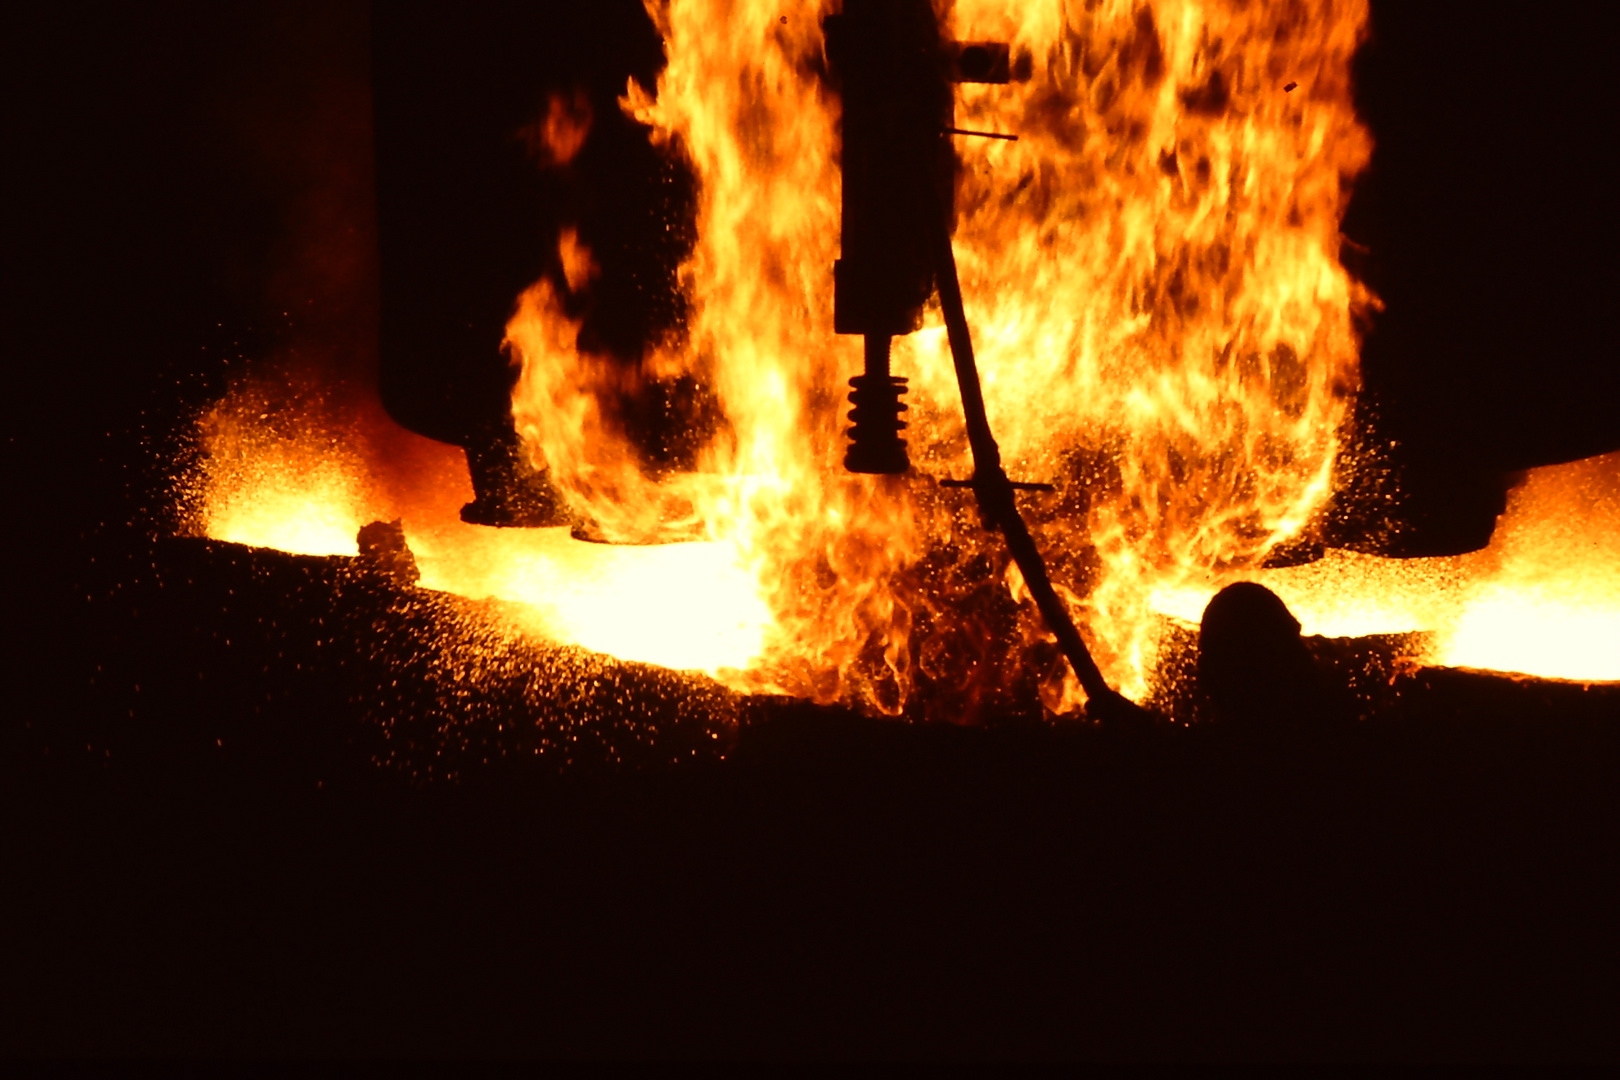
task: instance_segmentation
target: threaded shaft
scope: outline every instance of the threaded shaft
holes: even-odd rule
[[[848,415],[852,425],[848,433],[851,441],[846,453],[845,467],[849,472],[875,474],[898,474],[906,472],[910,465],[905,442],[900,433],[907,425],[899,416],[909,408],[900,399],[905,392],[907,380],[886,375],[860,375],[849,380],[852,387],[849,399],[853,406]]]
[[[901,474],[910,469],[910,458],[906,456],[906,440],[901,439],[901,430],[907,423],[900,418],[906,407],[900,397],[906,390],[906,379],[897,379],[889,373],[889,334],[868,334],[865,346],[867,369],[850,381],[849,404],[856,406],[849,411],[849,449],[844,455],[844,467],[852,473]]]
[[[852,425],[848,432],[851,442],[846,452],[845,467],[849,472],[872,474],[898,474],[906,472],[910,465],[905,442],[899,433],[906,425],[899,417],[908,407],[899,400],[906,390],[907,379],[894,377],[889,374],[890,347],[893,340],[889,335],[867,334],[864,340],[864,373],[849,380],[853,391],[848,395],[853,407],[848,415]]]

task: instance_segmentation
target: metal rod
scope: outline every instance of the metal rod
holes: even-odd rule
[[[1102,718],[1125,719],[1143,716],[1145,712],[1108,686],[1051,581],[1041,555],[1014,502],[1014,486],[1001,465],[999,450],[989,425],[965,312],[947,221],[942,212],[936,214],[935,246],[937,287],[963,403],[968,438],[975,468],[972,487],[984,518],[1002,531],[1012,558],[1020,570],[1042,616],[1088,696],[1087,712]]]
[[[942,130],[948,134],[989,138],[1010,141],[1018,141],[1019,135],[1011,134],[960,129],[955,127],[947,127]]]
[[[1014,481],[1009,479],[1008,484],[1016,490],[1027,491],[1052,492],[1057,491],[1055,485],[1043,482]],[[960,488],[972,488],[976,485],[972,479],[962,480],[951,478],[945,478],[938,481],[939,485],[943,487]]]

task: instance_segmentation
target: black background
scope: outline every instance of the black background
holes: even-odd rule
[[[5,18],[5,374],[8,594],[4,1051],[29,1054],[957,1055],[1119,1057],[1613,1057],[1615,988],[1613,700],[1470,684],[1408,724],[1326,749],[1242,750],[1217,741],[1109,741],[1083,734],[891,730],[837,714],[785,720],[722,766],[472,779],[423,789],[341,767],[343,740],[316,765],[271,755],[223,760],[161,749],[167,722],[242,729],[257,660],[230,668],[205,709],[190,691],[228,574],[163,607],[150,589],[118,590],[170,555],[158,545],[174,433],[245,364],[297,366],[300,343],[354,344],[309,354],[358,387],[376,375],[361,332],[376,303],[367,193],[366,9],[358,5],[10,6]],[[1452,6],[1379,4],[1358,94],[1379,146],[1345,230],[1369,251],[1359,267],[1387,303],[1365,347],[1370,429],[1405,475],[1412,518],[1464,519],[1509,470],[1616,448],[1613,306],[1612,83],[1599,5]],[[640,61],[609,28],[632,19],[633,4],[558,7],[557,83]],[[276,717],[308,733],[353,725],[353,702],[316,685],[285,695]],[[136,733],[71,754],[73,737],[128,714]]]

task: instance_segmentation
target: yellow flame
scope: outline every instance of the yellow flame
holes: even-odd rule
[[[955,240],[992,423],[1014,473],[1066,483],[1078,512],[1040,511],[1036,530],[1111,679],[1140,696],[1156,657],[1150,596],[1219,568],[1254,564],[1278,541],[1303,531],[1327,494],[1339,427],[1357,378],[1352,306],[1368,301],[1337,262],[1345,179],[1363,167],[1371,143],[1351,112],[1348,66],[1366,18],[1362,1],[1244,6],[1159,0],[1151,4],[957,3],[946,13],[946,33],[962,40],[1002,39],[1031,61],[1027,83],[959,89],[959,124],[1019,133],[1019,142],[965,141]],[[622,104],[663,145],[688,159],[699,179],[698,241],[680,276],[691,311],[687,337],[645,359],[640,373],[583,353],[548,281],[525,293],[507,339],[522,373],[513,403],[520,431],[575,509],[612,536],[644,538],[693,530],[733,549],[774,616],[757,669],[764,680],[818,699],[846,698],[887,712],[901,708],[916,675],[916,627],[945,613],[1005,557],[922,478],[899,484],[847,476],[839,469],[843,382],[859,368],[855,348],[831,332],[831,264],[838,254],[837,101],[822,78],[822,4],[676,0],[650,6],[669,57],[654,94],[632,83]],[[653,481],[602,402],[651,372],[685,372],[714,389],[727,421],[693,474]],[[896,370],[913,378],[913,459],[928,473],[966,475],[971,466],[938,312],[923,331],[897,343]],[[1043,695],[1058,710],[1084,700],[1072,678],[1060,678]],[[1031,623],[1020,634],[1026,646],[1042,635]]]

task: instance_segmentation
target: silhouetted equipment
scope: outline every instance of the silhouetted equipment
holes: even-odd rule
[[[412,585],[420,579],[420,572],[407,542],[401,519],[389,522],[375,521],[363,526],[357,533],[358,564],[361,568],[389,578],[402,585]]]
[[[462,520],[470,524],[503,527],[543,527],[567,524],[572,520],[565,504],[550,482],[548,470],[538,469],[529,462],[508,414],[506,418],[474,431],[474,437],[464,444],[475,496],[473,501],[463,506],[460,513]]]
[[[1018,136],[1014,134],[973,130],[964,129],[953,127],[944,128],[945,134],[988,138],[1007,141],[1018,141]]]
[[[1393,2],[1375,9],[1376,32],[1357,57],[1357,108],[1376,135],[1373,167],[1356,179],[1342,256],[1384,302],[1365,341],[1355,449],[1322,538],[1331,546],[1399,556],[1457,553],[1488,540],[1511,473],[1620,448],[1620,369],[1607,313],[1618,264],[1607,253],[1616,208],[1597,144],[1581,136],[1614,112],[1615,89],[1601,62],[1600,7],[1565,5],[1559,18],[1506,28],[1488,19],[1459,24],[1444,6]],[[612,104],[630,72],[650,86],[663,59],[657,34],[638,0],[572,4],[499,0],[394,0],[371,7],[381,277],[381,391],[390,415],[412,431],[467,448],[477,493],[469,519],[509,523],[546,517],[547,496],[525,497],[537,478],[511,473],[510,369],[498,346],[515,297],[550,268],[558,220],[590,220],[586,237],[604,270],[592,297],[620,290],[610,318],[587,318],[587,331],[623,332],[611,345],[627,355],[649,331],[642,309],[679,303],[662,276],[622,257],[669,233],[657,201],[679,185],[648,181],[656,155]],[[853,49],[840,55],[840,19],[829,20],[829,60],[846,100],[843,249],[835,307],[840,332],[874,334],[854,391],[855,469],[904,469],[904,381],[887,370],[883,336],[908,332],[932,284],[917,204],[894,197],[895,180],[937,171],[943,208],[950,211],[950,146],[925,131],[951,129],[950,82],[1028,78],[1031,59],[995,42],[941,42],[927,4],[850,0],[842,17]],[[575,191],[541,175],[514,134],[542,114],[546,91],[588,87],[597,112]],[[694,425],[689,388],[673,388],[649,446]],[[887,113],[881,103],[906,70],[918,76],[899,96],[912,110]],[[1492,74],[1528,63],[1544,66],[1509,87]],[[1464,42],[1441,58],[1433,48],[1439,39]]]
[[[906,380],[892,376],[888,363],[892,338],[919,329],[922,308],[935,288],[930,236],[937,223],[928,219],[940,201],[918,197],[925,188],[950,190],[954,166],[953,153],[939,133],[952,125],[953,106],[947,52],[941,45],[935,14],[927,0],[848,0],[842,13],[825,19],[826,49],[830,69],[841,95],[841,256],[834,265],[835,332],[864,335],[864,372],[852,379],[850,444],[845,460],[847,470],[862,473],[899,474],[909,469],[901,417]]]
[[[544,469],[530,463],[513,428],[511,397],[516,372],[500,347],[518,296],[543,276],[563,281],[555,243],[560,225],[574,225],[591,248],[600,270],[587,298],[565,295],[570,316],[582,320],[582,345],[599,355],[634,363],[646,341],[659,337],[676,317],[673,275],[684,230],[682,181],[636,125],[612,105],[629,75],[652,86],[663,52],[640,0],[594,0],[591,4],[513,3],[506,0],[393,0],[371,7],[375,166],[380,257],[380,392],[393,419],[416,433],[465,448],[475,497],[463,510],[463,520],[482,525],[529,526],[570,523]],[[547,168],[521,134],[546,116],[549,95],[581,92],[596,104],[588,138],[567,169]],[[670,429],[693,426],[691,402],[639,402],[629,430],[640,443],[659,448],[680,444]]]
[[[890,373],[891,338],[918,330],[923,306],[934,292],[937,269],[933,236],[941,226],[950,229],[956,157],[942,133],[1016,139],[1009,134],[963,131],[954,127],[952,82],[1007,83],[1011,76],[1010,49],[1004,42],[943,42],[932,5],[925,0],[847,0],[843,12],[824,21],[828,62],[841,96],[841,256],[834,265],[835,332],[864,335],[863,373],[851,379],[850,440],[844,466],[853,473],[900,474],[909,469],[902,419],[907,380]]]
[[[1238,582],[1223,589],[1207,604],[1201,623],[1197,670],[1199,688],[1218,720],[1260,731],[1281,732],[1320,722],[1332,714],[1333,701],[1300,632],[1301,625],[1277,595],[1258,583]]]
[[[1613,331],[1613,298],[1620,287],[1620,262],[1612,255],[1620,212],[1602,144],[1586,134],[1606,127],[1620,108],[1620,85],[1611,75],[1610,13],[1601,5],[1560,3],[1535,20],[1462,19],[1446,4],[1392,0],[1372,5],[1372,34],[1355,58],[1356,109],[1375,139],[1371,167],[1355,180],[1341,257],[1381,300],[1362,349],[1356,430],[1364,445],[1353,455],[1326,540],[1332,546],[1402,557],[1458,554],[1488,542],[1514,472],[1591,456],[1620,449],[1620,350]],[[1510,86],[1496,76],[1509,68],[1517,73]]]
[[[430,4],[379,4],[372,12],[374,135],[381,279],[380,392],[389,414],[412,431],[465,448],[475,495],[462,517],[478,524],[559,524],[545,475],[522,471],[509,406],[514,373],[499,349],[515,298],[547,269],[540,178],[514,134],[544,106],[544,92],[512,41],[544,37],[542,12],[475,4],[456,10]]]

